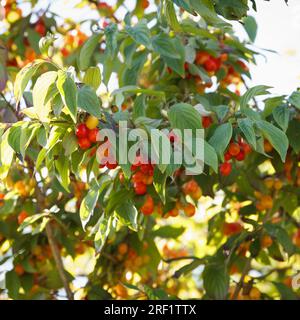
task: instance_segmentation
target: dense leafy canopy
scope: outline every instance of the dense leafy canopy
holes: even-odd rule
[[[66,294],[69,299],[143,298],[158,299],[192,298],[215,299],[296,299],[300,296],[292,287],[292,278],[299,267],[300,229],[299,193],[300,177],[299,160],[300,92],[296,90],[288,96],[269,96],[269,87],[262,85],[248,88],[247,83],[251,83],[249,65],[255,64],[257,53],[254,44],[257,28],[254,18],[246,15],[251,6],[256,9],[255,0],[165,0],[152,3],[153,11],[146,0],[138,0],[132,9],[127,9],[125,1],[119,0],[114,6],[98,1],[79,1],[77,8],[94,14],[81,22],[63,19],[51,11],[51,6],[37,10],[40,1],[31,1],[29,14],[18,1],[6,0],[4,7],[4,31],[0,36],[0,135],[0,264],[4,266],[3,295],[15,299],[55,299]],[[130,130],[142,128],[149,132],[153,129],[204,129],[204,172],[200,175],[185,175],[185,166],[174,163],[150,165],[99,164],[96,158],[96,149],[99,145],[96,136],[99,129],[106,128],[117,132],[119,120],[128,120]],[[235,35],[229,20],[240,20],[250,39],[244,42]],[[126,10],[126,14],[119,18],[118,9]],[[161,147],[152,140],[155,150]],[[168,136],[171,142],[177,137]]]

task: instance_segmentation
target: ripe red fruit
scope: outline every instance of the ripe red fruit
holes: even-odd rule
[[[142,181],[144,177],[144,176],[143,172],[139,171],[137,171],[132,177],[132,181],[135,183],[143,182]]]
[[[212,118],[209,116],[203,116],[202,119],[202,124],[203,128],[207,128],[210,127],[213,122]]]
[[[236,156],[240,153],[240,148],[239,144],[235,143],[231,143],[229,146],[228,152],[229,152],[231,156],[235,157]]]
[[[218,70],[218,65],[214,59],[211,58],[204,63],[204,67],[207,72],[214,72]]]
[[[227,236],[229,236],[241,232],[243,228],[241,224],[237,222],[233,223],[224,223],[223,230],[223,234]]]
[[[117,162],[113,163],[108,162],[107,161],[106,166],[109,170],[111,170],[115,169],[118,165],[118,163]]]
[[[24,220],[28,217],[28,213],[24,210],[20,212],[20,215],[19,213],[17,220],[18,218],[18,223],[19,225],[23,223]]]
[[[42,36],[44,36],[46,33],[46,28],[43,22],[44,21],[39,21],[35,26],[35,31],[41,35]]]
[[[86,138],[88,135],[88,129],[85,124],[82,123],[80,124],[76,127],[76,136],[79,138]]]
[[[242,143],[241,145],[245,153],[246,154],[252,153],[251,152],[252,150],[250,145],[246,143]]]
[[[78,144],[81,149],[85,150],[91,147],[91,143],[89,139],[84,137],[83,138],[79,138],[78,140]]]
[[[145,202],[141,208],[141,212],[145,215],[151,215],[153,213],[154,209],[154,202],[151,196],[147,194]]]
[[[227,176],[231,173],[232,169],[232,167],[231,163],[227,162],[225,162],[221,164],[220,167],[220,172],[222,176]]]
[[[136,193],[138,195],[142,195],[146,193],[147,191],[147,187],[144,183],[140,182],[136,182],[138,183],[134,183],[135,194]]]
[[[232,158],[231,154],[227,151],[224,155],[225,162],[226,161],[228,161],[232,159]]]
[[[206,52],[202,51],[201,51],[197,53],[196,56],[195,62],[199,65],[200,64],[202,65],[203,64],[210,59],[211,56]]]
[[[99,131],[99,129],[97,128],[93,129],[88,131],[88,138],[91,143],[93,143],[97,142],[97,135]]]
[[[236,160],[241,161],[243,161],[245,158],[245,153],[242,149],[237,156],[236,154]]]

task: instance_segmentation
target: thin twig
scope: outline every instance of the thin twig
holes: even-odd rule
[[[252,257],[249,257],[244,267],[240,280],[237,285],[234,292],[232,299],[232,300],[236,300],[243,286],[245,278],[249,271],[251,267],[251,265]]]
[[[54,258],[59,275],[61,279],[68,298],[70,300],[74,300],[74,297],[72,292],[69,286],[69,282],[68,282],[63,264],[59,249],[56,243],[51,224],[48,222],[45,229],[51,250]]]

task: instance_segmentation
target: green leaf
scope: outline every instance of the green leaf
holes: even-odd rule
[[[238,119],[238,125],[240,129],[244,135],[248,143],[252,146],[255,151],[256,147],[256,137],[254,129],[254,123],[250,119],[246,118],[242,119]]]
[[[80,70],[84,70],[88,68],[90,66],[93,53],[98,45],[100,40],[103,35],[102,33],[98,33],[100,34],[95,34],[88,39],[84,44],[80,51],[78,59],[78,65]]]
[[[68,73],[60,70],[58,73],[57,87],[60,93],[63,102],[70,112],[72,118],[75,123],[76,123],[77,110],[77,101],[78,97],[77,88],[75,83]]]
[[[175,9],[173,4],[171,0],[166,0],[165,3],[165,13],[166,19],[171,28],[176,32],[180,32],[181,30],[181,26],[179,22],[178,21]]]
[[[78,90],[78,107],[86,111],[90,114],[98,118],[100,118],[102,115],[100,107],[100,102],[96,94],[95,90],[91,87],[87,85],[85,85]]]
[[[50,71],[41,75],[37,80],[34,86],[32,94],[33,96],[33,104],[35,112],[41,122],[47,122],[49,121],[48,116],[51,110],[51,104],[49,100],[46,104],[45,101],[49,88],[56,80],[58,75],[56,71]]]
[[[173,38],[172,41],[174,45],[174,46],[177,50],[177,51],[180,56],[180,58],[178,59],[171,58],[167,56],[162,56],[163,59],[167,65],[169,67],[177,73],[182,77],[184,78],[185,76],[185,71],[184,67],[185,61],[185,49],[180,39],[176,38]]]
[[[19,232],[32,225],[39,220],[44,218],[48,218],[49,217],[49,213],[47,212],[42,212],[44,213],[40,213],[32,215],[26,218],[18,228],[17,231]]]
[[[231,139],[233,130],[231,124],[229,123],[225,123],[219,126],[218,126],[214,133],[212,137],[210,138],[209,143],[214,148],[221,159],[223,159],[224,152],[226,149]]]
[[[59,155],[58,159],[54,161],[57,171],[57,177],[61,184],[67,192],[70,192],[69,188],[70,182],[70,170],[69,168],[70,162],[68,157],[61,155]]]
[[[290,116],[290,112],[287,106],[283,105],[282,105],[275,108],[272,113],[274,118],[274,119],[284,132],[286,132],[287,128],[288,128]]]
[[[87,194],[83,199],[81,203],[80,210],[79,215],[80,213],[80,218],[82,225],[82,226],[85,231],[85,228],[90,219],[93,214],[95,207],[97,203],[100,192],[99,191],[99,187],[98,183],[94,180],[94,183],[92,183],[89,191]]]
[[[212,299],[221,300],[225,299],[228,292],[229,282],[229,277],[224,263],[218,262],[207,263],[203,272],[203,284],[206,291],[207,296]]]
[[[9,270],[11,271],[6,272],[5,277],[5,287],[7,288],[9,297],[13,299],[18,299],[19,297],[19,290],[21,286],[20,280],[17,274],[14,270]]]
[[[8,142],[8,138],[9,132],[11,130],[7,130],[1,137],[0,152],[0,178],[1,180],[6,178],[8,174],[10,168],[14,157],[14,151],[10,146]]]
[[[150,49],[151,48],[151,44],[150,31],[145,20],[140,20],[134,27],[126,25],[125,30],[131,38],[139,44],[141,44]]]
[[[214,148],[206,141],[204,141],[204,161],[208,166],[212,167],[215,172],[219,171],[218,170],[218,157],[216,152]]]
[[[152,44],[154,51],[165,57],[173,58],[174,59],[178,59],[182,56],[177,52],[176,48],[172,39],[165,34],[164,33],[160,33],[159,35],[153,37],[152,40]]]
[[[177,279],[182,276],[188,274],[197,268],[204,263],[202,260],[199,260],[197,259],[186,265],[182,267],[178,270],[175,272],[174,277]]]
[[[299,298],[295,292],[289,287],[282,283],[276,282],[272,282],[275,286],[280,295],[282,301],[283,300],[298,300]]]
[[[102,250],[110,231],[111,225],[112,216],[106,216],[106,214],[103,214],[100,219],[97,226],[99,228],[98,229],[95,235],[94,241],[95,245],[95,249],[97,253],[100,253],[101,251]]]
[[[194,15],[195,15],[195,13],[191,8],[189,4],[189,1],[187,0],[172,0],[175,4],[183,9],[188,12]]]
[[[54,126],[55,127],[52,127],[48,138],[47,141],[47,143],[43,149],[39,152],[36,162],[36,170],[38,170],[38,169],[44,160],[45,158],[56,144],[59,140],[64,133],[65,135],[65,131],[63,128]]]
[[[106,47],[107,53],[113,57],[116,55],[117,45],[117,37],[118,29],[116,24],[112,23],[106,27],[104,33],[106,37]]]
[[[31,63],[27,65],[22,69],[19,72],[16,77],[14,84],[14,93],[16,100],[17,104],[20,100],[30,80],[36,72],[43,64],[48,63],[44,60],[38,59],[40,60],[36,60]]]
[[[290,103],[298,109],[300,109],[300,92],[298,91],[294,91],[296,92],[293,92],[291,96],[290,96],[288,100],[289,102]]]
[[[188,129],[200,129],[202,128],[201,121],[201,117],[199,113],[192,105],[184,103],[179,103],[174,105],[168,110],[168,115],[171,125],[172,128],[176,128],[181,130]]]
[[[169,225],[167,226],[163,226],[151,232],[151,234],[153,237],[157,237],[169,239],[176,239],[184,233],[185,229],[184,227],[174,227]]]
[[[113,193],[109,199],[107,204],[106,209],[107,214],[109,214],[113,212],[120,204],[121,203],[128,201],[131,197],[130,191],[123,189]]]
[[[101,72],[99,68],[97,67],[89,67],[86,71],[84,76],[83,81],[86,85],[90,86],[96,90],[98,89],[101,83]]]
[[[294,254],[295,250],[294,246],[288,234],[285,229],[284,230],[281,226],[269,223],[266,223],[264,226],[265,229],[269,235],[273,237],[281,244],[284,249],[288,254],[290,256]]]
[[[261,120],[255,122],[256,125],[260,130],[264,136],[272,145],[279,154],[283,162],[284,162],[289,144],[288,139],[285,133],[273,125],[269,123],[266,121]]]
[[[138,227],[137,220],[138,212],[136,208],[133,204],[129,202],[125,202],[120,205],[115,209],[115,213],[121,223],[134,231],[138,231]]]
[[[189,1],[191,8],[195,10],[208,24],[225,27],[230,25],[220,18],[218,16],[215,11],[214,6],[212,1],[208,0],[200,0],[202,1],[196,0],[189,0]]]
[[[269,92],[266,90],[272,87],[262,85],[258,85],[247,90],[247,91],[241,98],[240,103],[241,109],[242,109],[246,108],[250,100],[254,98],[255,96],[268,94]]]
[[[258,27],[255,18],[251,16],[248,16],[243,19],[244,27],[248,35],[250,40],[253,42],[255,42],[256,37],[257,33],[257,29]]]
[[[156,168],[155,167],[153,179],[153,183],[154,187],[162,202],[165,204],[165,194],[167,174],[162,172]]]
[[[298,120],[294,119],[291,121],[290,121],[288,129],[286,134],[287,134],[291,147],[293,148],[296,153],[299,153],[300,149],[300,123]]]

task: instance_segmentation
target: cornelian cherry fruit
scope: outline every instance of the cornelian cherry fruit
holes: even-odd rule
[[[88,129],[85,124],[82,123],[80,124],[76,127],[76,136],[79,138],[84,138],[88,136]]]
[[[85,150],[91,147],[91,143],[89,139],[85,137],[81,138],[78,139],[78,144],[81,149],[84,150]]]
[[[97,142],[97,137],[99,130],[98,128],[94,128],[94,129],[88,131],[88,138],[91,143],[93,143]]]
[[[225,162],[221,164],[220,167],[220,172],[222,176],[227,176],[231,173],[232,169],[232,167],[231,163],[227,162]]]
[[[236,156],[240,153],[241,149],[240,151],[240,147],[239,144],[235,143],[231,143],[229,146],[228,153],[229,151],[230,155],[235,157]]]

